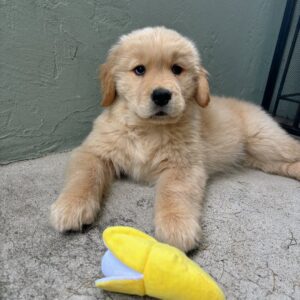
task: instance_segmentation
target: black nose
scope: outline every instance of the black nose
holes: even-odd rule
[[[157,105],[159,106],[163,106],[167,105],[169,101],[171,98],[172,94],[169,90],[162,88],[158,88],[154,90],[153,91],[151,97],[153,102]]]

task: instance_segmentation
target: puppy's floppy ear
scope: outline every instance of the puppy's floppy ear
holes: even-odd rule
[[[198,77],[197,84],[196,93],[195,98],[197,102],[201,107],[207,107],[210,101],[210,91],[209,87],[208,78],[207,80],[208,73],[205,69],[201,67]]]
[[[101,105],[105,107],[106,107],[112,104],[116,97],[116,91],[115,84],[111,67],[111,64],[107,63],[100,65],[100,78],[102,93],[102,100]]]

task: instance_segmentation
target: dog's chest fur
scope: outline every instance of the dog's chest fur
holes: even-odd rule
[[[145,127],[131,126],[121,126],[115,122],[111,127],[98,125],[99,130],[93,131],[94,133],[90,140],[97,145],[99,155],[105,159],[111,161],[118,175],[125,173],[137,181],[154,182],[163,171],[168,168],[181,167],[183,168],[191,166],[201,161],[199,145],[199,141],[200,135],[196,134],[191,123],[181,129],[176,126],[149,126]]]

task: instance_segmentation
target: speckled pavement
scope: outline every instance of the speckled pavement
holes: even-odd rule
[[[100,235],[106,226],[117,225],[130,225],[153,234],[152,224],[154,189],[127,181],[119,181],[115,183],[104,206],[98,223],[88,228],[85,232],[62,235],[52,230],[48,222],[49,207],[60,191],[63,181],[63,172],[69,153],[63,153],[0,167],[0,190],[1,212],[0,241],[1,252],[0,263],[0,299],[63,299],[76,300],[114,299],[124,300],[137,298],[104,292],[94,287],[94,280],[100,276],[99,269],[101,257],[105,250]],[[191,258],[202,266],[220,283],[228,299],[300,299],[300,183],[291,179],[266,174],[251,169],[228,175],[217,177],[211,180],[207,192],[203,218],[204,238],[199,249],[191,254]]]

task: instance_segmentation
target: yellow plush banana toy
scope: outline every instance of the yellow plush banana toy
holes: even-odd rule
[[[212,278],[195,263],[187,257],[184,253],[173,247],[159,242],[150,236],[142,232],[130,227],[117,226],[107,228],[103,234],[103,239],[105,244],[108,249],[102,259],[101,269],[105,277],[95,281],[96,286],[105,290],[116,292],[142,296],[147,295],[160,299],[167,300],[221,300],[225,299],[224,294]]]

